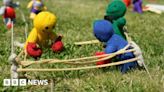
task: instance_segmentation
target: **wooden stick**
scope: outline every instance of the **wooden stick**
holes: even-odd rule
[[[116,53],[110,54],[106,54],[107,56],[100,59],[90,61],[84,62],[63,62],[67,64],[77,65],[81,65],[92,64],[99,61],[102,61],[110,59],[116,56],[117,55],[124,53],[133,52],[136,50],[134,49],[130,49],[132,50],[122,51]]]
[[[112,54],[112,55],[107,56],[103,58],[95,60],[83,62],[62,62],[62,63],[74,65],[83,65],[92,64],[99,61],[107,60],[115,56],[116,56],[116,54]],[[51,63],[51,62],[50,61],[50,63]]]
[[[153,79],[152,76],[151,76],[149,71],[145,63],[143,61],[143,65],[150,78],[151,79]]]
[[[22,61],[20,62],[22,66],[23,65],[25,67],[33,64],[37,64],[50,63],[60,63],[73,64],[74,62],[72,61],[80,61],[90,59],[96,59],[100,57],[104,57],[104,58],[96,60],[93,60],[89,62],[85,63],[82,64],[84,65],[85,64],[89,64],[103,60],[106,60],[111,58],[117,55],[124,53],[132,52],[136,50],[134,49],[130,49],[132,50],[123,51],[119,51],[115,53],[102,55],[98,56],[87,57],[74,59],[66,60],[60,60],[56,59],[49,61]],[[76,65],[81,63],[75,63]],[[69,62],[71,63],[68,63]]]
[[[53,91],[54,89],[54,82],[52,78],[50,81],[50,86],[51,92],[55,92]]]
[[[125,35],[127,39],[128,43],[129,43],[133,40],[128,36],[127,32],[124,32]],[[127,29],[126,28],[126,30],[127,30]]]
[[[74,59],[70,59],[70,63],[72,61],[76,61],[80,60],[78,61],[82,60],[91,59],[103,57],[117,53],[119,54],[120,52],[120,54],[130,52],[128,51],[132,52],[134,49],[132,51],[130,50],[125,51],[129,46],[129,44],[122,49],[114,53],[107,54],[96,56],[86,57]],[[39,63],[40,62],[45,63],[49,62],[53,60],[60,61],[57,59],[43,59],[45,60],[33,61],[20,61],[23,62],[29,62],[36,63],[34,62]]]
[[[79,68],[70,68],[56,69],[32,69],[34,68],[29,69],[25,68],[27,69],[23,68],[25,69],[17,69],[18,72],[34,72],[38,71],[39,72],[44,72],[57,71],[55,72],[59,71],[57,72],[62,71],[69,71],[82,70],[90,69],[99,68],[112,66],[119,65],[131,62],[133,62],[139,59],[140,58],[132,58],[132,59],[121,61],[107,64],[96,66],[81,67]]]
[[[154,8],[152,7],[147,6],[143,8],[143,11],[148,11],[158,14],[162,14],[162,11]]]
[[[36,61],[37,62],[33,61],[27,61],[21,62],[21,65],[26,66],[28,66],[32,64],[36,64],[51,63],[60,63],[73,64],[74,66],[73,62],[74,63],[73,61],[79,61],[89,59],[94,59],[104,56],[102,57],[106,57],[101,59],[90,61],[90,63],[88,62],[85,64],[90,64],[96,62],[103,60],[106,60],[111,58],[119,54],[131,52],[135,51],[135,49],[131,49],[131,50],[124,51],[120,52],[122,51],[115,53],[111,54],[107,54],[99,56],[87,57],[74,59],[66,60],[61,60],[55,59],[51,61],[44,61],[46,62]],[[76,65],[80,63],[75,63]],[[84,65],[85,63],[82,64]]]
[[[95,63],[95,62],[107,60],[112,58],[116,56],[117,54],[118,56],[117,52],[116,54],[109,55],[106,57],[99,59],[90,61],[82,62],[64,62],[62,63],[73,65],[86,65]],[[127,51],[129,52],[132,52],[136,50],[133,49],[131,50]]]
[[[20,57],[24,54],[24,50],[22,50],[18,55],[15,60],[16,60],[18,64]]]
[[[104,57],[112,54],[119,53],[119,52],[123,52],[124,51],[124,53],[126,53],[126,51],[125,51],[131,45],[129,44],[124,47],[123,49],[121,49],[120,50],[114,53],[106,54],[105,55],[99,55],[99,56],[84,57],[84,58],[71,59],[71,61],[78,61],[79,60],[80,61],[80,60],[85,60],[85,59],[94,59],[94,58],[100,58],[100,57]],[[58,59],[43,59],[43,60],[39,60],[39,61],[21,61],[21,62],[32,62],[32,63],[35,63],[35,62],[42,62],[42,63],[46,63],[51,61],[56,60],[56,61],[59,61]],[[128,52],[128,51],[127,52]],[[131,51],[132,52],[132,51]],[[22,64],[23,64],[23,63]]]
[[[82,45],[93,44],[100,43],[100,41],[96,40],[93,40],[89,41],[77,42],[73,43],[76,45]]]
[[[27,52],[24,52],[25,56],[24,54],[24,61],[28,60],[27,59]]]

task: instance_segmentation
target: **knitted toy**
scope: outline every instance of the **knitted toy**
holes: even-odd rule
[[[42,1],[43,0],[31,0],[28,4],[27,8],[30,8],[31,10],[30,18],[33,19],[34,19],[34,18],[38,13],[42,11],[47,10],[46,5],[45,7]]]
[[[131,3],[131,0],[123,0],[123,2],[127,5],[125,6],[129,7]]]
[[[133,2],[132,2],[134,7],[133,8],[134,11],[140,13],[144,12],[142,10],[142,0],[133,0]]]
[[[18,7],[19,5],[18,1],[17,3],[13,3],[13,1],[11,0],[3,0],[3,5],[5,5],[1,7],[0,10],[0,15],[4,16],[3,17],[3,20],[7,27],[8,28],[10,29],[12,25],[11,21],[12,23],[12,21],[15,22],[15,20],[16,16],[14,8]]]
[[[34,27],[30,33],[26,41],[25,47],[24,47],[26,52],[29,53],[27,54],[35,58],[36,58],[41,56],[42,52],[41,48],[43,47],[47,47],[51,44],[48,43],[50,42],[52,43],[51,47],[54,52],[60,52],[63,48],[63,44],[61,40],[63,38],[60,36],[58,36],[52,31],[56,24],[56,16],[53,14],[49,12],[42,12],[37,15],[36,16],[33,21]]]
[[[104,51],[105,52],[97,52],[96,55],[108,54],[113,53],[120,50],[121,49],[123,49],[128,43],[128,42],[117,34],[114,33],[113,27],[111,23],[112,22],[110,22],[106,20],[98,20],[94,22],[93,28],[94,34],[97,39],[102,42],[106,42],[106,47]],[[137,66],[138,66],[137,61],[133,62],[132,62],[120,65],[121,71],[123,73],[127,72],[128,70]],[[116,57],[117,59],[122,60],[126,60],[134,57],[133,53],[129,52],[131,53],[125,53]],[[105,61],[101,61],[97,62],[97,66],[98,65],[109,63],[111,62],[111,60],[107,60]]]
[[[126,19],[122,16],[124,16],[126,12],[126,6],[122,1],[118,0],[115,0],[109,4],[106,10],[106,14],[104,18],[105,19],[109,21],[113,24],[114,32],[119,35],[125,39],[126,39],[123,28],[126,23]]]

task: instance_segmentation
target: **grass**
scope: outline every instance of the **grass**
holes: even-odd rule
[[[127,26],[129,31],[129,34],[133,39],[141,48],[143,52],[144,59],[147,66],[153,79],[151,80],[145,71],[146,70],[138,70],[130,71],[126,74],[122,75],[119,70],[118,70],[113,67],[105,70],[99,69],[85,70],[65,72],[42,72],[40,73],[36,72],[28,73],[28,74],[37,78],[38,79],[55,79],[55,84],[54,91],[61,92],[163,92],[164,88],[164,40],[163,42],[164,36],[164,14],[160,15],[155,14],[147,12],[141,14],[133,13],[129,8],[126,15],[127,22]],[[102,19],[105,12],[105,9],[108,4],[107,0],[46,0],[45,3],[49,11],[55,13],[58,18],[57,26],[54,31],[64,36],[63,41],[65,45],[65,49],[61,54],[54,53],[50,51],[44,53],[41,58],[55,58],[64,59],[75,58],[94,55],[95,51],[103,51],[102,47],[99,45],[91,45],[81,46],[81,47],[73,45],[73,43],[79,41],[83,41],[95,39],[92,33],[92,24],[94,20],[98,19]],[[3,87],[3,79],[10,78],[10,64],[7,60],[10,54],[10,31],[6,31],[6,30],[3,24],[2,19],[0,19],[1,23],[0,24],[0,48],[0,74],[1,72],[0,81],[0,90],[7,92],[22,92],[26,91],[35,92],[45,92],[50,91],[50,86],[37,86],[15,87]],[[24,42],[24,38],[23,29],[24,25],[19,12],[17,10],[17,23],[15,27],[15,39]],[[26,9],[26,5],[29,0],[17,0],[21,2],[21,9],[24,13],[30,25],[30,31],[32,28],[31,21],[28,19],[29,15],[29,10]],[[68,67],[64,65],[52,65],[48,65],[34,66],[37,67],[47,67],[51,68],[56,67]],[[155,1],[161,4],[164,4],[164,0],[157,0]],[[17,53],[21,50],[17,49]],[[148,1],[144,1],[145,4]]]

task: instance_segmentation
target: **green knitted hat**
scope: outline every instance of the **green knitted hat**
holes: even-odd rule
[[[111,2],[108,6],[106,10],[106,16],[110,16],[112,19],[116,19],[124,16],[126,12],[126,6],[123,2],[122,0],[115,0]]]

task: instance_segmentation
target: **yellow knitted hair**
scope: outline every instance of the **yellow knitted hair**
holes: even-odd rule
[[[55,25],[56,25],[56,21],[57,19],[55,15],[49,12],[42,12],[38,14],[34,19],[33,23],[35,28],[40,31],[47,30],[52,30]]]

